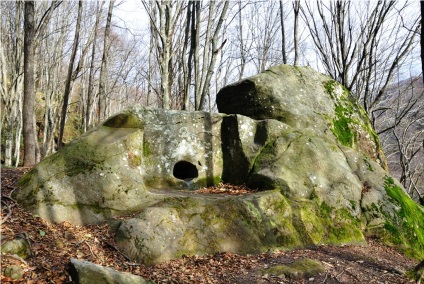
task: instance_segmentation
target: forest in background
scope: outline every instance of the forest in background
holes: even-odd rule
[[[402,183],[413,198],[424,203],[424,107],[423,88],[420,59],[421,14],[419,1],[270,1],[256,0],[222,1],[108,1],[0,1],[0,78],[1,112],[1,166],[31,165],[53,153],[65,143],[95,126],[111,115],[131,105],[140,104],[147,107],[171,109],[216,111],[215,97],[220,88],[240,79],[263,71],[271,66],[283,63],[311,67],[330,76],[345,86],[367,113],[382,142],[392,172]],[[128,3],[142,14],[136,27],[128,25],[124,9]]]

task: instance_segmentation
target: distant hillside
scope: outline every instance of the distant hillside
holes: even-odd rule
[[[418,201],[421,195],[421,203],[424,204],[424,100],[424,86],[421,76],[404,80],[391,86],[386,93],[383,102],[378,106],[378,110],[374,112],[375,124],[376,130],[380,137],[388,162],[391,173],[400,180],[413,198]]]

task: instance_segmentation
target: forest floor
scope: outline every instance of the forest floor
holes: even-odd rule
[[[372,239],[367,240],[368,245],[355,245],[333,246],[322,245],[311,248],[243,256],[227,253],[205,256],[194,256],[150,266],[139,265],[130,261],[115,248],[113,234],[107,225],[76,226],[69,223],[52,224],[30,214],[10,198],[11,191],[20,190],[16,186],[17,181],[29,168],[1,169],[1,243],[23,234],[30,240],[32,254],[25,261],[2,253],[1,262],[1,283],[71,283],[67,268],[70,258],[82,259],[118,270],[142,276],[156,283],[369,283],[414,283],[402,274],[417,265],[418,261],[412,260],[390,247],[385,246]],[[290,279],[277,275],[260,275],[259,270],[276,265],[289,263],[306,258],[318,260],[325,266],[325,272],[304,278]],[[18,281],[5,277],[3,271],[8,265],[20,265],[25,271],[24,278]]]

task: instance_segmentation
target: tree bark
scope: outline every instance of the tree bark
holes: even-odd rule
[[[186,62],[185,63],[186,53],[187,47],[189,43],[192,13],[195,13],[191,9],[192,5],[194,8],[194,2],[190,0],[187,7],[186,22],[185,35],[183,49],[183,55],[184,59],[182,63],[184,75],[184,99],[183,110],[189,110],[190,100],[190,88],[192,69],[192,55],[191,48]]]
[[[280,7],[280,19],[281,25],[282,43],[282,52],[283,64],[287,64],[286,44],[285,30],[284,19],[283,0],[281,0],[279,1]]]
[[[107,83],[106,82],[106,78],[108,70],[108,54],[110,43],[110,28],[113,8],[115,0],[110,0],[109,5],[107,20],[105,28],[103,53],[100,73],[99,90],[99,98],[98,119],[99,123],[106,118],[107,92],[106,87]]]
[[[69,100],[69,96],[71,91],[72,75],[74,63],[78,47],[81,20],[82,10],[82,0],[80,0],[78,4],[78,13],[74,39],[72,51],[70,61],[68,68],[67,77],[65,87],[64,96],[61,115],[61,119],[59,133],[58,144],[58,148],[61,148],[63,145],[63,137],[64,131]]]
[[[298,26],[298,22],[300,7],[300,1],[296,0],[293,2],[294,20],[294,65],[298,66],[299,56],[299,46],[298,41],[299,43]]]
[[[424,84],[424,25],[423,21],[424,9],[424,2],[422,1],[420,1],[421,19],[421,32],[420,36],[421,54],[422,74],[422,79]]]
[[[229,1],[225,1],[223,9],[221,13],[216,27],[212,39],[212,44],[211,49],[212,53],[209,64],[207,69],[205,64],[203,72],[206,72],[200,99],[199,110],[204,110],[206,98],[209,92],[211,79],[215,66],[216,58],[218,54],[224,46],[227,40],[224,40],[218,48],[217,42],[218,40],[218,34],[219,34],[229,6]],[[207,32],[212,33],[208,30]]]
[[[93,95],[94,88],[94,84],[95,62],[96,47],[97,39],[97,29],[99,25],[100,18],[103,5],[104,1],[99,8],[99,2],[97,2],[96,17],[94,29],[94,38],[92,44],[90,67],[88,82],[87,94],[87,98],[84,123],[84,131],[86,131],[91,125],[93,121],[92,112],[94,93]]]
[[[23,116],[23,128],[24,150],[24,166],[33,166],[36,162],[36,143],[37,143],[34,125],[35,125],[35,98],[36,98],[34,82],[34,38],[35,26],[34,15],[35,5],[34,1],[25,1],[24,18],[24,93]]]

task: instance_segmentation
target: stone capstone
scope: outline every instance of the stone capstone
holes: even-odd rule
[[[336,138],[341,145],[351,147],[365,154],[387,169],[387,163],[381,148],[378,136],[376,135],[364,110],[355,103],[348,90],[343,86],[325,75],[317,72],[310,68],[285,65],[278,65],[256,75],[227,86],[220,90],[216,100],[219,112],[230,114],[241,114],[256,119],[276,119],[296,129],[318,136],[331,136]]]
[[[217,102],[220,113],[161,110],[134,106],[111,117],[102,124],[71,142],[55,154],[47,157],[20,180],[21,190],[15,191],[13,197],[27,209],[48,221],[57,222],[69,221],[75,224],[87,224],[109,222],[114,231],[117,247],[130,258],[141,263],[152,264],[184,256],[227,252],[247,254],[321,244],[363,243],[367,235],[399,247],[413,257],[424,257],[424,209],[409,198],[400,184],[385,169],[385,162],[378,139],[362,109],[355,104],[344,87],[329,78],[310,69],[283,65],[225,87],[218,93]],[[257,191],[243,196],[200,194],[195,189],[221,183],[244,184]]]

